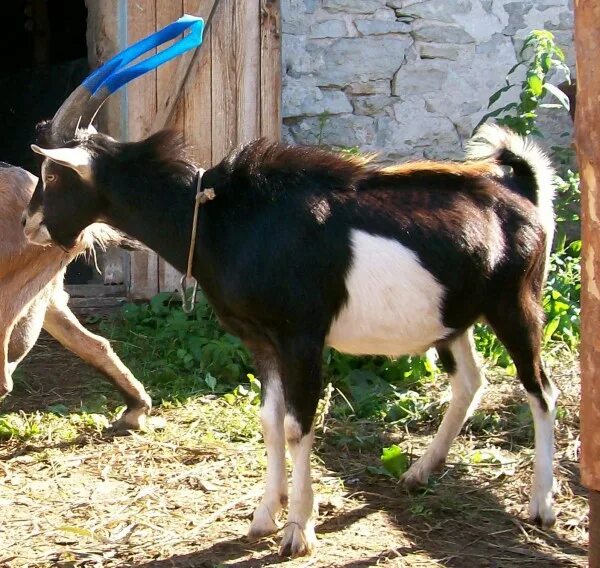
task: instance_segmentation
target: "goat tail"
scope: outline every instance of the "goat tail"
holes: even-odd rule
[[[521,136],[509,129],[491,124],[484,124],[476,132],[466,147],[466,159],[479,160],[484,159],[495,160],[498,164],[512,168],[513,173],[512,178],[514,183],[510,185],[514,190],[528,199],[537,207],[540,219],[544,229],[549,253],[554,233],[554,219],[553,204],[555,189],[555,184],[554,180],[555,172],[550,160],[540,147],[530,139]]]

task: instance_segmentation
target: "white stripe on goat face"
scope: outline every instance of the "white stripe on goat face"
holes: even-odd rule
[[[30,215],[27,209],[23,215],[24,226],[24,234],[30,243],[44,246],[51,244],[51,238],[48,230],[44,223],[44,216],[42,210],[37,211],[32,215]],[[45,159],[42,164],[41,170],[42,180],[45,187],[46,167],[47,160]]]
[[[354,354],[379,354],[393,356],[423,352],[435,342],[448,336],[452,330],[443,326],[441,308],[445,289],[421,264],[415,252],[395,240],[374,235],[358,230],[352,230],[351,235],[353,257],[346,281],[349,299],[333,322],[326,343],[341,351]]]

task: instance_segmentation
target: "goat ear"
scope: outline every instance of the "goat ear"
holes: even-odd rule
[[[44,149],[32,143],[31,149],[35,152],[59,164],[70,168],[77,172],[80,177],[87,180],[91,180],[91,164],[92,158],[88,151],[79,146],[72,148]]]

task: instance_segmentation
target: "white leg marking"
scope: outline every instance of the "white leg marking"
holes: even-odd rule
[[[456,363],[456,372],[450,376],[452,392],[452,398],[436,435],[424,455],[403,475],[403,480],[407,487],[414,488],[427,484],[430,473],[446,459],[448,452],[453,441],[460,431],[465,421],[478,404],[483,391],[484,381],[478,363],[471,329],[465,333],[453,340],[449,346]]]
[[[532,497],[529,509],[530,519],[535,522],[539,522],[543,527],[551,527],[555,521],[555,516],[552,506],[553,474],[554,430],[555,408],[557,393],[553,386],[551,394],[545,396],[548,411],[544,411],[537,397],[527,394],[534,421],[535,437],[535,462],[532,486]]]
[[[276,522],[280,512],[287,500],[287,478],[285,464],[285,453],[284,420],[285,406],[279,373],[273,372],[265,383],[267,385],[264,404],[262,405],[260,413],[267,456],[267,465],[265,489],[265,493],[261,502],[254,512],[252,522],[248,534],[248,538],[253,540],[276,532],[280,529]]]
[[[313,429],[309,434],[302,435],[301,428],[296,419],[290,415],[285,416],[285,433],[293,463],[292,484],[289,505],[289,512],[280,549],[280,555],[296,557],[311,554],[316,544],[316,539],[314,528],[315,511],[310,468],[310,458],[314,435]]]

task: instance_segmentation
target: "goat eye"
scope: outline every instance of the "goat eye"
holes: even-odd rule
[[[48,174],[46,177],[46,182],[54,182],[56,179],[56,175],[54,174]]]

